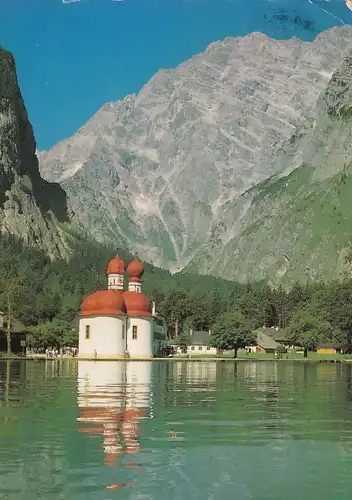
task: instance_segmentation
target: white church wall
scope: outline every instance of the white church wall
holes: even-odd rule
[[[127,339],[127,349],[131,358],[136,357],[153,357],[153,325],[154,321],[153,318],[141,318],[131,317],[128,318]]]
[[[126,334],[124,326],[125,324],[125,317],[98,316],[100,317],[84,317],[80,319],[79,328],[79,357],[104,358],[111,358],[124,356],[126,343]]]

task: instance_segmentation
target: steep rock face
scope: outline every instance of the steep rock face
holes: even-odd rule
[[[188,266],[188,270],[201,268],[203,272],[213,272],[246,281],[254,276],[259,279],[269,278],[273,283],[282,282],[291,283],[295,280],[304,281],[308,279],[338,279],[352,275],[352,218],[351,205],[352,183],[352,148],[351,141],[352,119],[352,49],[331,78],[325,90],[319,98],[313,118],[304,131],[292,138],[283,150],[278,162],[286,167],[286,171],[269,179],[242,195],[232,208],[232,213],[245,207],[236,236],[224,246],[213,239],[198,254],[192,263]],[[214,234],[222,228],[213,227]],[[302,162],[297,166],[298,155]],[[215,261],[216,253],[220,258]]]
[[[305,124],[310,123],[316,102],[352,41],[351,27],[329,29],[310,44],[300,40],[276,41],[258,33],[214,43],[205,51],[173,70],[159,72],[142,90],[138,96],[132,95],[120,102],[106,104],[75,136],[40,154],[41,172],[46,179],[60,182],[67,191],[76,222],[86,227],[95,238],[133,247],[143,258],[173,270],[190,266],[193,270],[227,274],[218,262],[219,252],[223,250],[228,263],[237,262],[229,248],[243,229],[242,221],[253,201],[245,192],[288,167],[280,158],[283,146],[291,139],[291,157],[298,159],[295,167],[301,163],[301,151],[293,138]],[[247,277],[248,273],[233,271],[232,276]],[[252,277],[262,273],[251,268]]]
[[[47,250],[51,257],[63,255],[67,252],[64,235],[58,228],[58,222],[63,222],[67,220],[67,213],[66,194],[59,184],[50,183],[42,179],[39,172],[38,162],[35,152],[35,142],[32,128],[29,122],[18,84],[14,59],[12,55],[0,47],[0,218],[0,232],[16,235],[29,244],[35,245]]]

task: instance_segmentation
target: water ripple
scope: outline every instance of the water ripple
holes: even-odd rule
[[[232,497],[235,490],[237,500],[276,500],[346,499],[351,497],[352,437],[351,366],[314,365],[297,367],[290,364],[245,363],[234,368],[233,364],[166,362],[67,362],[35,363],[0,362],[0,499],[22,500],[65,500],[125,498],[134,499],[172,500],[188,498],[198,500]]]

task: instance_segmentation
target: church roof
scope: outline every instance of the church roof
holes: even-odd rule
[[[125,272],[125,264],[121,257],[120,258],[117,254],[108,264],[107,271],[107,275],[112,274],[124,274]]]
[[[124,292],[121,290],[108,290],[98,291],[86,297],[83,301],[81,307],[81,315],[84,316],[115,315],[123,315],[126,311],[126,307],[124,299]]]
[[[135,317],[146,317],[152,315],[151,307],[151,303],[149,299],[143,294],[135,291],[124,291],[123,295],[126,306],[128,316]]]
[[[128,266],[127,268],[127,272],[131,278],[136,278],[140,279],[142,276],[144,272],[144,266],[142,262],[136,259],[132,261],[131,261]]]
[[[85,297],[82,302],[81,307],[80,317],[89,316],[112,315],[127,315],[131,317],[149,317],[153,315],[152,306],[150,300],[141,292],[139,283],[144,271],[143,263],[136,259],[128,265],[127,271],[130,277],[129,282],[132,284],[138,283],[139,291],[131,289],[127,290],[123,290],[123,283],[121,283],[121,289],[110,288],[107,290],[99,290]],[[125,275],[125,262],[117,255],[108,263],[107,270],[107,275],[114,274]]]

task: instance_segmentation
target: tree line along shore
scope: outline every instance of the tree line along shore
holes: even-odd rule
[[[294,283],[288,291],[282,286],[272,288],[265,281],[243,284],[209,276],[182,274],[172,275],[167,271],[146,264],[144,293],[157,303],[157,311],[166,317],[169,338],[184,338],[190,330],[212,330],[214,334],[214,345],[224,348],[232,342],[232,348],[241,348],[245,342],[253,342],[252,333],[256,328],[275,326],[286,329],[291,342],[313,352],[320,343],[339,343],[347,354],[350,350],[352,335],[352,279],[326,283],[322,281],[310,282],[306,284]],[[51,262],[44,252],[28,247],[14,237],[2,236],[0,248],[0,309],[6,312],[10,308],[12,316],[22,322],[31,333],[28,337],[29,347],[38,350],[48,348],[71,347],[77,345],[77,330],[75,323],[83,297],[96,290],[106,288],[105,264],[117,251],[98,244],[83,242],[78,243],[69,260],[59,259]],[[133,257],[126,252],[118,252],[127,260]],[[232,340],[225,335],[230,329],[233,333]],[[237,334],[237,342],[233,342],[233,336]]]

